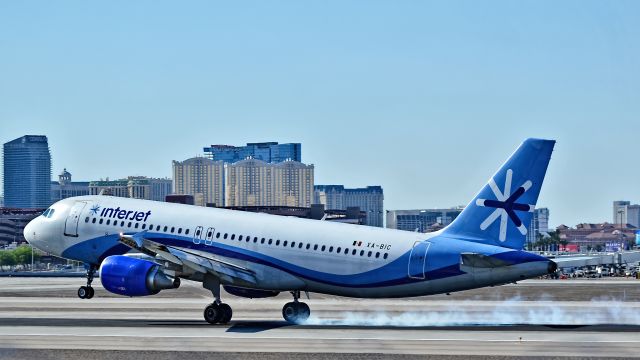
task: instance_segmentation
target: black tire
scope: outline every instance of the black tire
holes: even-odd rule
[[[232,309],[228,304],[224,303],[219,305],[219,307],[222,313],[221,319],[220,319],[219,323],[224,324],[228,324],[230,321],[232,317],[233,313]]]
[[[293,324],[297,324],[299,323],[300,313],[300,308],[299,303],[293,302],[289,302],[283,306],[282,315],[283,313],[283,318],[288,322]]]
[[[215,304],[211,304],[206,307],[203,314],[206,321],[211,324],[215,324],[219,323],[223,315],[223,310],[222,312],[219,305],[214,303]]]
[[[298,317],[297,322],[299,323],[303,323],[309,318],[310,314],[310,310],[309,306],[305,303],[298,303],[299,308],[298,313]]]
[[[78,289],[77,294],[80,299],[85,299],[87,298],[88,292],[87,287],[83,286],[82,286]]]
[[[90,299],[94,297],[95,293],[94,288],[92,287],[88,287],[88,293],[86,299]]]

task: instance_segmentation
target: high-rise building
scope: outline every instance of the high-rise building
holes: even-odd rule
[[[624,224],[628,223],[627,216],[627,206],[631,205],[630,201],[614,201],[613,204],[613,219],[612,223],[615,224]]]
[[[173,193],[179,195],[193,195],[195,205],[204,206],[208,204],[214,204],[219,207],[225,206],[224,165],[224,161],[215,161],[201,157],[194,157],[181,162],[177,161],[173,161]]]
[[[47,137],[36,135],[26,135],[4,144],[4,188],[5,206],[13,208],[47,208],[51,203],[51,157]]]
[[[637,228],[640,228],[640,205],[636,204],[631,205],[630,201],[613,201],[613,219],[612,223],[619,227],[626,227],[627,223]]]
[[[172,183],[170,179],[150,178],[143,176],[131,176],[126,179],[91,181],[89,184],[89,194],[94,195],[103,194],[113,196],[160,201],[164,201],[165,197],[171,193]]]
[[[536,208],[531,219],[531,223],[527,230],[526,238],[526,242],[532,244],[536,242],[539,234],[549,232],[549,208]]]
[[[57,182],[53,181],[51,183],[51,203],[54,203],[63,199],[71,197],[87,195],[89,194],[89,182],[73,182],[71,173],[65,168],[62,173],[58,175],[59,180]]]
[[[440,227],[449,225],[462,211],[462,207],[456,208],[442,209],[428,209],[406,210],[395,210],[387,211],[386,216],[386,227],[399,230],[425,232],[431,231],[435,224]]]
[[[90,181],[89,186],[90,195],[97,195],[101,194],[106,195],[120,197],[129,197],[128,182],[130,182],[126,179],[114,180],[108,180]]]
[[[231,164],[225,164],[225,206],[279,206],[310,207],[313,196],[314,166],[290,160],[278,163],[268,163],[259,159],[250,158]]]
[[[247,143],[246,146],[216,145],[212,145],[204,148],[205,156],[210,159],[223,161],[226,163],[233,163],[250,157],[256,159],[264,161],[268,163],[279,163],[287,160],[291,160],[301,162],[301,143],[295,143],[279,144],[276,142],[265,142],[263,143]]]
[[[627,222],[625,223],[632,225],[633,227],[640,228],[640,205],[636,204],[632,205],[628,205],[626,208],[626,214]]]
[[[366,225],[379,227],[383,227],[383,202],[384,198],[382,186],[368,186],[365,188],[346,188],[342,185],[314,185],[314,204],[324,204],[326,209],[331,210],[345,210],[350,207],[358,207],[366,213]]]
[[[150,200],[159,201],[165,201],[167,195],[172,194],[173,188],[173,183],[172,179],[166,178],[149,178],[150,194]]]

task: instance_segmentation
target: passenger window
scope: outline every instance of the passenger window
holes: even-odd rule
[[[106,222],[106,225],[110,225],[110,220],[109,218]]]
[[[252,239],[251,238],[250,236],[245,236],[246,242],[248,242]]]
[[[100,219],[99,222],[99,224],[103,224],[103,219]]]
[[[310,249],[310,245],[312,245],[308,243],[306,246],[306,249],[309,250]]]
[[[210,238],[212,236],[212,232],[210,231],[208,231],[207,236],[207,238]]]
[[[349,253],[349,249],[347,248],[344,249],[344,254],[348,254]]]
[[[280,240],[277,240],[276,242],[276,246],[279,246],[280,242]]]
[[[321,247],[321,251],[323,251],[324,253],[326,246],[324,245]]]
[[[143,230],[146,229],[146,224],[142,224],[142,228]]]
[[[220,238],[221,233],[219,231],[216,235],[216,238]]]
[[[333,246],[329,247],[329,251],[330,253],[333,252],[333,247],[331,247]]]
[[[230,239],[233,240],[235,239],[235,234],[232,234]]]
[[[139,223],[136,222],[134,227],[137,229],[139,227]]]
[[[272,243],[272,239],[269,239],[268,244],[269,245],[273,244]]]
[[[117,220],[114,220],[113,224],[114,226],[118,226],[118,224]]]
[[[289,242],[285,240],[283,243],[283,247],[286,247],[288,243]]]
[[[338,247],[336,251],[336,253],[341,253],[341,247]]]
[[[196,236],[199,237],[201,232],[199,228],[196,232]]]
[[[122,220],[120,226],[123,227],[124,227],[125,222],[123,221]]]
[[[360,252],[360,256],[363,256],[364,254],[364,250],[361,250]]]
[[[301,241],[298,246],[299,250],[300,249],[303,247],[303,243]]]
[[[178,234],[181,234],[182,232],[182,228],[178,228]]]
[[[265,242],[265,238],[261,238],[261,244],[264,244]]]
[[[163,231],[163,232],[167,232],[168,228],[168,226],[164,226]]]
[[[93,222],[95,225],[96,221],[96,218],[93,218],[92,220],[92,224]]]
[[[352,255],[356,255],[356,249],[353,249],[352,251]]]
[[[257,243],[258,238],[256,237],[254,237],[253,242],[256,243]]]
[[[388,257],[388,253],[385,253],[383,257],[385,259],[389,258]]]
[[[378,252],[377,251],[375,257],[378,258],[380,257],[380,253]]]
[[[368,253],[368,257],[371,257],[372,255],[372,251],[369,251]]]
[[[129,222],[127,227],[131,228],[132,224],[133,223]]]
[[[313,250],[316,251],[318,249],[318,245],[316,244],[315,243]]]
[[[291,242],[291,247],[294,248],[295,246],[295,242]]]
[[[225,233],[223,237],[223,239],[227,239],[228,235],[228,233]]]
[[[243,235],[239,235],[239,236],[238,240],[241,241],[243,240]],[[232,238],[233,240],[233,237]]]
[[[169,232],[174,233],[175,227],[171,227],[171,231]]]
[[[91,218],[87,217],[85,219],[85,223],[88,223],[90,219]]]
[[[185,231],[185,235],[188,235],[190,231],[190,229],[186,229]]]

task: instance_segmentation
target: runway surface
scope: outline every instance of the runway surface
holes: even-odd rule
[[[485,358],[490,359],[522,357],[570,358],[627,358],[640,356],[640,280],[572,281],[528,281],[520,284],[472,291],[457,294],[397,300],[357,300],[311,294],[310,305],[313,315],[308,324],[292,326],[281,320],[281,306],[290,299],[287,293],[274,298],[254,300],[225,296],[224,300],[234,308],[234,318],[230,324],[212,326],[202,321],[202,311],[211,296],[196,283],[186,282],[181,289],[161,293],[159,297],[134,298],[112,297],[96,285],[96,298],[84,301],[73,297],[81,279],[0,278],[0,358],[32,359],[37,358],[86,358],[88,349],[93,349],[90,358],[126,359],[205,358],[215,351],[215,358],[254,359],[287,358],[305,359],[362,358],[368,359],[425,356],[432,358]]]

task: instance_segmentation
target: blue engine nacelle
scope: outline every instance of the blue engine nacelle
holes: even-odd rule
[[[265,290],[251,289],[225,285],[223,288],[230,294],[241,297],[250,298],[258,298],[275,297],[280,293],[277,291]]]
[[[138,259],[120,255],[115,255],[105,258],[100,267],[100,279],[103,286],[106,290],[116,294],[128,296],[143,296],[157,294],[160,290],[175,288],[179,287],[180,283],[178,278],[173,279],[164,273],[159,265],[151,261]]]

